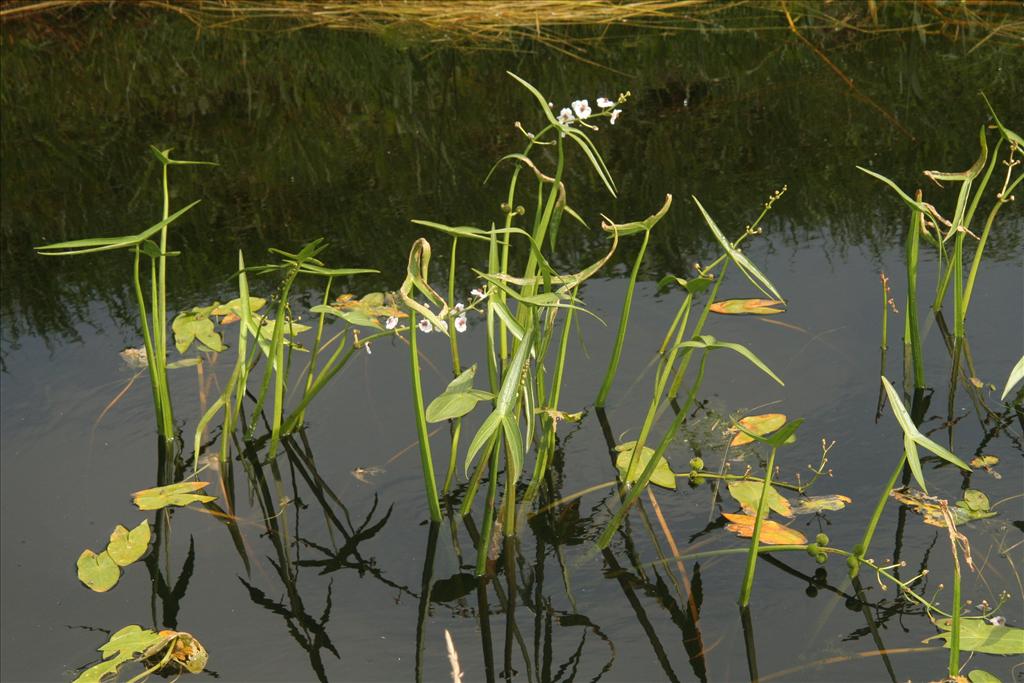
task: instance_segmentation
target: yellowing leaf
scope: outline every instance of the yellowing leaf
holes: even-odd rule
[[[750,314],[761,315],[779,314],[785,311],[773,307],[783,304],[783,301],[771,299],[731,299],[714,302],[709,308],[713,313],[732,315],[746,315]]]
[[[807,543],[806,537],[800,532],[768,519],[762,521],[758,542],[769,545],[798,545]],[[752,538],[755,521],[755,517],[748,515],[723,513],[723,516],[731,523],[726,525],[726,529],[735,533],[744,538]]]
[[[143,520],[136,528],[130,531],[119,524],[112,533],[106,551],[118,566],[124,567],[134,562],[142,557],[148,548],[151,535],[148,520]]]
[[[191,481],[193,482],[180,482],[175,484],[138,491],[132,494],[136,506],[143,510],[156,510],[170,505],[179,506],[186,506],[194,502],[212,502],[217,497],[193,493],[209,485],[209,482]]]
[[[848,497],[841,494],[834,494],[830,495],[809,497],[798,500],[792,509],[794,514],[810,514],[825,511],[835,511],[843,508],[853,501]]]
[[[654,454],[654,449],[644,446],[632,470],[627,475],[626,470],[629,465],[633,450],[636,444],[636,440],[618,445],[615,450],[619,453],[616,459],[616,466],[621,480],[629,482],[635,482],[641,474]],[[649,482],[671,490],[676,490],[676,477],[663,456],[656,466]]]
[[[759,436],[763,436],[777,430],[786,423],[786,416],[783,414],[769,413],[760,415],[749,416],[745,417],[738,421],[745,429]],[[738,446],[748,444],[754,441],[752,437],[740,431],[731,441],[730,446]]]
[[[940,499],[913,489],[899,489],[891,491],[890,496],[923,516],[923,520],[926,524],[942,528],[947,526],[939,504]],[[965,493],[965,499],[948,508],[954,522],[958,526],[974,520],[991,517],[997,514],[988,509],[989,503],[987,497],[979,491],[968,489]]]
[[[121,572],[119,567],[106,551],[96,555],[91,549],[85,549],[77,560],[77,574],[80,581],[95,592],[106,592],[116,585],[120,577]]]
[[[970,460],[970,464],[972,467],[980,469],[988,469],[999,463],[999,457],[992,455],[982,455],[980,456],[976,456]]]
[[[763,482],[749,481],[735,481],[728,484],[729,493],[739,502],[744,512],[750,515],[755,515],[763,489]],[[789,501],[779,493],[773,486],[768,486],[767,504],[769,509],[786,517],[793,517],[793,512]]]

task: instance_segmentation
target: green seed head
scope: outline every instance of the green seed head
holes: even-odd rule
[[[818,553],[815,558],[817,564],[822,565],[826,563],[828,559],[826,553]]]
[[[827,546],[829,542],[829,537],[823,533],[819,533],[816,537],[815,542],[819,545],[823,546]]]
[[[689,465],[692,471],[700,471],[704,469],[704,461],[699,457],[694,457],[689,461]]]

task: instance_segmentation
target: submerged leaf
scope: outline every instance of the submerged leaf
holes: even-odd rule
[[[650,460],[655,453],[655,449],[644,446],[633,468],[626,474],[636,444],[636,440],[618,445],[615,449],[618,454],[616,458],[616,467],[619,472],[619,477],[622,481],[632,483],[637,481]],[[649,482],[671,490],[676,490],[676,477],[665,458],[661,457],[654,470]]]
[[[993,625],[979,619],[962,619],[960,623],[959,646],[962,651],[970,651],[980,653],[999,655],[1019,655],[1024,654],[1024,629],[1014,627]],[[923,641],[927,642],[940,638],[944,640],[944,647],[948,649],[952,633],[950,619],[943,619],[936,623],[942,632]]]
[[[832,494],[830,495],[817,496],[800,499],[792,508],[794,514],[809,514],[827,511],[834,511],[842,509],[853,501],[850,498],[841,494]]]
[[[116,585],[120,577],[121,572],[120,568],[110,555],[105,551],[99,554],[94,553],[91,549],[85,549],[77,560],[77,574],[80,581],[95,592],[106,592]]]
[[[755,299],[733,299],[717,301],[710,306],[709,310],[714,313],[730,315],[770,315],[784,313],[783,309],[773,307],[784,304],[782,300],[753,298]]]
[[[139,491],[132,494],[136,506],[143,510],[154,510],[169,506],[186,506],[194,502],[204,503],[216,500],[215,496],[193,493],[209,485],[209,482],[191,481],[193,482],[183,482]]]
[[[773,521],[764,519],[759,534],[759,542],[768,545],[798,545],[807,543],[806,537],[800,532]],[[735,533],[744,538],[749,538],[753,536],[753,529],[756,521],[754,516],[738,514],[721,513],[731,523],[726,525],[726,529]]]
[[[744,512],[750,515],[755,515],[763,489],[763,482],[751,481],[735,481],[728,484],[728,488],[730,495],[739,502]],[[766,503],[769,509],[785,517],[793,517],[793,510],[789,501],[776,490],[774,486],[769,485]]]
[[[761,436],[774,432],[785,424],[787,417],[783,414],[770,413],[767,414],[748,416],[741,419],[739,423],[743,428],[752,433]],[[755,439],[740,431],[730,442],[730,446],[738,446],[752,443]]]
[[[111,535],[106,551],[118,566],[124,567],[131,564],[142,557],[148,548],[151,535],[148,520],[143,520],[136,528],[130,531],[121,525],[117,525]]]

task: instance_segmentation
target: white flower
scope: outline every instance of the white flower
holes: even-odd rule
[[[567,125],[572,122],[574,118],[572,110],[568,108],[563,108],[560,112],[557,118],[559,122],[564,125]]]
[[[591,115],[592,111],[587,99],[574,101],[572,104],[572,108],[576,116],[580,119],[586,119]]]
[[[395,316],[389,316],[386,321],[385,326],[387,330],[392,330],[396,328],[399,322],[399,318]]]
[[[371,347],[369,342],[365,342],[363,345],[364,349],[365,348],[367,355],[371,355],[372,353]]]
[[[994,626],[1006,626],[1006,621],[1005,617],[1001,616],[995,616],[988,619],[989,623]]]
[[[605,109],[615,106],[615,102],[606,98],[602,97],[597,97],[597,104],[600,108]]]
[[[454,323],[455,328],[458,333],[462,333],[466,331],[467,327],[467,319],[465,314],[462,314],[455,318]]]
[[[460,313],[464,310],[465,306],[461,303],[456,303],[453,308],[453,309],[456,313]]]
[[[616,109],[611,112],[610,121],[610,125],[614,125],[617,119],[623,111],[620,109]]]
[[[421,332],[426,333],[430,333],[432,330],[432,326],[429,320],[423,318],[418,323],[418,327]]]
[[[484,299],[486,295],[482,290],[478,289],[472,289],[470,294],[477,299]]]

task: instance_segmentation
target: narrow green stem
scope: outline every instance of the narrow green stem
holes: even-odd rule
[[[768,460],[763,486],[756,513],[744,578],[739,598],[739,606],[748,607],[753,584],[757,556],[759,545],[759,537],[766,512],[768,495],[773,471],[777,448],[773,447]]]
[[[618,368],[625,339],[633,296],[637,278],[650,237],[650,230],[645,230],[642,243],[632,269],[621,313],[615,344],[606,374],[595,403],[595,407],[604,407]]]
[[[917,278],[919,255],[920,232],[922,225],[923,217],[920,212],[914,211],[911,218],[907,239],[907,283],[908,291],[907,314],[907,324],[909,328],[911,352],[913,365],[914,387],[918,389],[924,388],[923,354],[918,317],[917,298]],[[917,192],[917,200],[921,201],[921,191]]]
[[[418,351],[416,314],[415,310],[410,310],[410,354],[413,383],[413,395],[423,475],[431,521],[440,522],[442,518],[434,473],[422,391]]]
[[[712,305],[716,300],[718,291],[728,269],[730,261],[725,260],[705,305],[690,337],[692,340],[696,340],[701,334]],[[668,393],[669,398],[674,398],[678,395],[691,355],[686,353],[675,375]],[[724,255],[704,271],[709,272],[713,266],[724,258]]]
[[[860,543],[852,555],[861,561],[866,554],[886,504],[895,485],[907,462],[907,454],[905,450],[903,454],[885,486]],[[859,561],[858,564],[850,567],[850,576],[856,576],[859,570]]]

